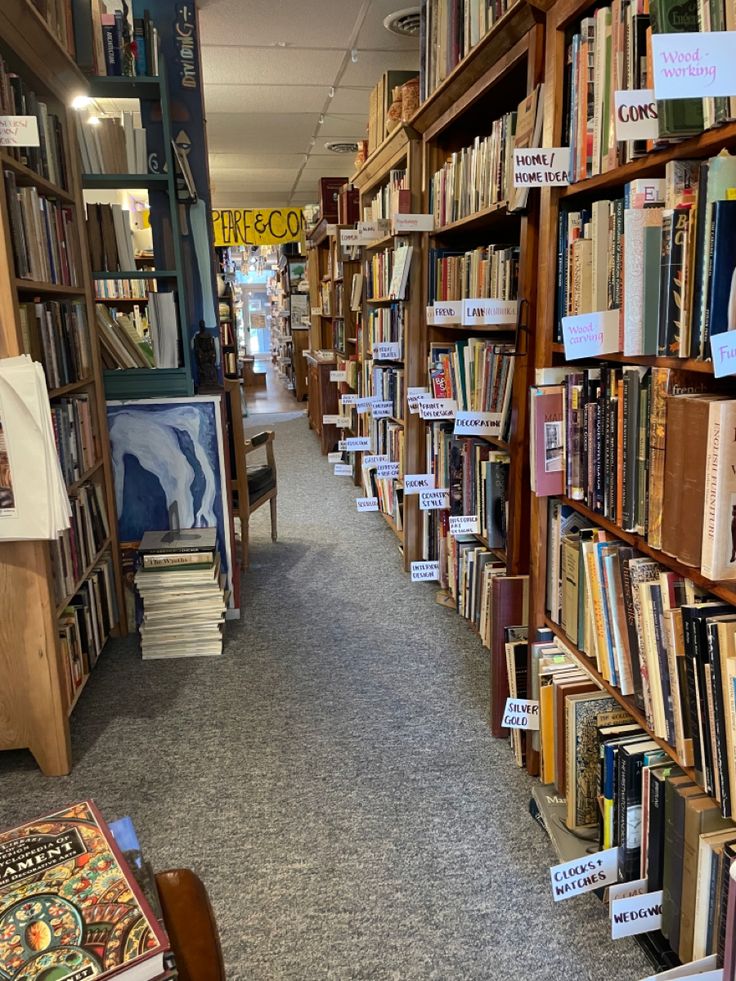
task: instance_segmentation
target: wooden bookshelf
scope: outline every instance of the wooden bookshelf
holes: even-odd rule
[[[73,495],[86,480],[102,487],[110,533],[97,552],[95,563],[102,555],[111,555],[119,617],[114,631],[125,632],[125,603],[120,569],[115,502],[91,277],[83,258],[88,252],[75,132],[68,107],[73,97],[88,91],[88,84],[62,45],[49,31],[44,20],[27,0],[5,0],[0,8],[0,47],[9,64],[57,114],[63,127],[69,188],[58,188],[2,151],[1,167],[12,171],[19,185],[33,186],[73,210],[80,284],[77,288],[16,278],[8,202],[4,181],[0,193],[0,358],[24,353],[19,304],[37,297],[84,299],[90,336],[92,375],[49,391],[50,398],[83,391],[88,392],[99,460],[79,479],[68,486]],[[45,775],[66,775],[72,766],[68,717],[83,689],[78,690],[69,704],[64,679],[65,668],[58,636],[58,616],[65,604],[56,604],[52,570],[51,543],[39,541],[0,544],[0,601],[3,611],[0,628],[0,749],[29,749]],[[75,584],[77,590],[93,570],[91,562]]]

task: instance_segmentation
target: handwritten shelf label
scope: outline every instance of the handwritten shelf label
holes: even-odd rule
[[[462,324],[470,326],[513,326],[517,323],[518,311],[518,300],[505,300],[493,298],[469,298],[462,301]]]
[[[356,245],[360,244],[360,235],[357,229],[340,229],[340,242],[343,247]]]
[[[695,961],[686,965],[685,969],[693,969],[691,973],[683,974],[678,972],[676,976],[679,981],[724,981],[724,973],[722,968],[714,969],[707,969],[703,966],[707,965],[712,968],[715,963],[715,954],[701,960]],[[670,970],[661,974],[651,975],[642,981],[662,981],[666,978],[669,981],[674,977]],[[683,968],[673,969],[682,972]],[[704,969],[699,969],[702,964]]]
[[[444,488],[442,489],[423,489],[419,490],[419,505],[421,510],[448,510],[450,505],[449,498],[449,489]]]
[[[663,893],[661,889],[657,891],[614,900],[610,907],[612,940],[661,929],[662,920],[662,907]]]
[[[553,897],[555,901],[562,901],[588,892],[616,882],[618,878],[618,848],[614,847],[589,856],[585,856],[554,866],[550,870]]]
[[[734,32],[687,32],[672,34],[652,34],[653,82],[657,99],[701,98],[736,95],[736,59],[734,55]]]
[[[5,115],[0,117],[0,145],[5,146],[34,147],[40,146],[40,142],[37,117],[26,115]]]
[[[356,498],[356,504],[358,512],[373,511],[378,511],[379,509],[377,497],[370,497],[366,498]]]
[[[714,374],[716,378],[736,374],[736,331],[727,331],[723,333],[711,334],[710,340]]]
[[[616,883],[610,886],[608,890],[608,898],[609,906],[614,900],[642,895],[648,891],[648,883],[647,879],[639,879]]]
[[[657,140],[659,133],[658,116],[654,89],[643,89],[641,90],[618,90],[614,92],[616,137],[617,141],[638,140]]]
[[[342,452],[346,452],[348,448],[347,447],[347,439],[343,439],[338,441],[338,451]]]
[[[345,440],[347,451],[366,450],[371,450],[371,441],[370,437],[350,437]]]
[[[355,405],[356,409],[359,414],[366,414],[372,406],[374,401],[374,396],[369,397],[360,397],[356,398]]]
[[[435,301],[432,307],[432,323],[437,326],[459,324],[463,322],[463,312],[465,300],[443,300],[441,301]]]
[[[563,336],[566,358],[570,360],[618,352],[620,348],[619,337],[619,310],[610,310],[572,316],[562,318]]]
[[[425,316],[426,324],[432,326],[436,324],[433,305],[428,305],[425,309]]]
[[[384,454],[380,454],[378,455],[364,455],[362,459],[362,467],[365,469],[383,463],[389,463],[389,456]]]
[[[454,435],[476,435],[500,438],[502,416],[499,413],[462,411],[458,411],[455,417]]]
[[[311,314],[314,316],[320,316],[322,312],[322,311],[321,307],[312,307],[311,310]]]
[[[367,235],[371,235],[370,243],[384,237],[389,233],[390,223],[387,219],[375,219],[377,220],[357,222],[357,228],[358,232]]]
[[[431,473],[426,474],[408,474],[404,476],[404,494],[417,494],[424,490],[434,489],[435,485],[435,475]]]
[[[328,463],[333,464],[338,463],[342,461],[342,453],[338,451],[339,452],[332,452],[328,453]]]
[[[352,466],[350,464],[338,463],[334,467],[334,475],[339,476],[352,476],[353,474]]]
[[[445,419],[450,419],[454,418],[457,411],[457,404],[455,399],[422,399],[420,402],[420,417],[426,420]]]
[[[326,233],[328,237],[332,237],[336,236],[337,232],[337,224],[328,224],[326,227]]]
[[[422,581],[440,581],[439,561],[415,561],[410,564],[411,578],[411,582]]]
[[[340,397],[340,401],[343,406],[347,406],[356,405],[358,398],[357,394],[346,393]]]
[[[394,406],[392,401],[377,401],[373,403],[371,410],[374,418],[385,418],[393,415]]]
[[[372,344],[372,352],[373,358],[379,360],[401,360],[401,342],[380,342]]]
[[[540,729],[539,708],[539,702],[535,700],[508,697],[507,700],[501,725],[505,728],[510,728],[531,731],[536,731]]]
[[[329,374],[329,380],[332,382],[347,382],[347,372],[342,370],[331,370]]]
[[[431,232],[434,228],[434,218],[433,214],[400,213],[395,213],[392,217],[391,223],[392,231],[395,234],[418,232]]]
[[[419,407],[422,396],[428,395],[428,389],[421,387],[409,387],[407,390],[407,403],[410,413],[415,414],[419,414]]]
[[[479,532],[479,520],[477,515],[451,515],[449,518],[449,531],[451,535],[456,536],[466,534],[474,534]]]
[[[386,479],[399,479],[399,462],[387,462],[385,463],[379,463],[376,467],[376,477]]]
[[[514,176],[514,187],[567,186],[570,182],[570,147],[561,147],[559,148],[522,149],[515,149],[513,162]]]

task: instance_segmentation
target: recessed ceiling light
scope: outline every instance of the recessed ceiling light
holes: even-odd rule
[[[358,143],[355,141],[346,141],[329,141],[324,144],[325,149],[331,152],[342,154],[356,153],[358,149]]]
[[[420,10],[418,6],[413,6],[398,10],[388,15],[383,22],[384,27],[391,33],[404,37],[418,37],[420,29]]]

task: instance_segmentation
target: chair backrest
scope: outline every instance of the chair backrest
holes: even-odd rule
[[[175,869],[155,874],[156,882],[164,915],[164,922],[175,957],[179,981],[226,981],[224,963],[217,926],[207,892],[202,882],[194,872],[188,869]]]
[[[243,513],[247,513],[248,503],[247,469],[245,455],[245,436],[242,411],[241,382],[236,379],[225,379],[225,389],[227,394],[232,443],[234,454],[234,480],[236,484],[238,493],[238,507]]]

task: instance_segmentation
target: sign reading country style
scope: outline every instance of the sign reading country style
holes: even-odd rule
[[[640,90],[618,90],[614,92],[616,137],[617,141],[636,140],[656,140],[659,134],[658,116],[654,90],[650,89]]]
[[[689,32],[652,35],[652,53],[654,89],[657,99],[672,99],[736,96],[736,59],[734,55],[734,32]]]
[[[448,487],[439,489],[423,489],[419,490],[419,502],[420,510],[448,510],[450,506],[449,491]]]
[[[301,241],[305,227],[302,210],[298,208],[279,208],[277,209],[220,209],[212,211],[212,217],[215,247],[224,247],[244,245],[275,245]]]
[[[520,187],[564,186],[570,184],[571,156],[569,147],[557,148],[515,149],[513,162],[514,180],[514,187]]]

